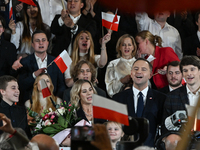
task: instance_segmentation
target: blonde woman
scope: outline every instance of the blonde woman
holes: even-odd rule
[[[105,80],[107,92],[110,97],[119,92],[124,87],[126,87],[130,85],[128,84],[132,85],[132,80],[130,75],[131,71],[131,68],[133,63],[136,59],[135,57],[137,48],[136,45],[134,38],[130,35],[129,34],[125,34],[119,38],[116,46],[116,50],[118,54],[117,56],[118,58],[112,61],[108,64],[105,76]]]
[[[102,41],[101,54],[99,55],[95,55],[94,52],[94,45],[92,37],[89,31],[82,30],[76,37],[73,46],[72,57],[71,55],[72,60],[72,64],[71,64],[70,68],[67,69],[65,73],[65,82],[68,87],[71,87],[73,84],[74,83],[72,77],[71,79],[70,70],[73,70],[74,66],[81,60],[87,60],[91,62],[95,67],[103,68],[106,64],[107,63],[107,59],[106,44],[110,39],[111,34],[109,33],[108,33],[103,37]]]
[[[33,87],[32,98],[32,110],[35,112],[40,114],[43,110],[49,110],[50,107],[53,110],[55,110],[55,108],[52,103],[49,97],[45,98],[44,99],[42,93],[41,88],[39,82],[42,78],[43,79],[45,80],[50,91],[52,95],[52,98],[55,102],[55,104],[60,104],[62,100],[59,98],[53,95],[53,91],[54,87],[52,81],[50,77],[47,73],[42,73],[44,74],[39,75],[35,80]],[[25,102],[25,106],[29,108],[31,107],[31,103],[30,100],[28,100]]]
[[[73,86],[71,90],[70,95],[71,98],[70,103],[75,105],[76,107],[77,105],[77,116],[81,118],[82,119],[84,119],[90,123],[92,123],[92,120],[95,123],[101,123],[105,122],[105,120],[99,119],[95,119],[93,120],[92,99],[92,94],[97,94],[97,93],[91,82],[87,80],[79,79],[81,80],[76,81]]]

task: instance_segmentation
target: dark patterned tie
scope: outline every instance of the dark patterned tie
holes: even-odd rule
[[[139,92],[138,96],[139,95],[137,107],[137,117],[142,117],[142,115],[144,107],[143,95],[142,92]]]

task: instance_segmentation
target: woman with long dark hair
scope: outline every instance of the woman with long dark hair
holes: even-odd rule
[[[26,57],[28,55],[32,54],[34,51],[31,45],[32,41],[31,40],[32,33],[37,29],[37,30],[41,30],[45,31],[48,37],[46,38],[50,38],[51,32],[50,34],[50,29],[48,25],[44,24],[42,20],[40,8],[38,3],[36,2],[38,1],[33,0],[36,5],[36,6],[29,5],[24,3],[23,5],[24,13],[24,17],[23,21],[19,22],[15,24],[15,21],[11,19],[9,25],[9,27],[12,31],[11,38],[11,42],[15,45],[18,50],[18,56]]]

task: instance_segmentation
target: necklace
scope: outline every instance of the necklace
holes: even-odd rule
[[[94,115],[92,114],[87,114],[83,109],[83,113],[84,112],[86,116],[92,117]]]

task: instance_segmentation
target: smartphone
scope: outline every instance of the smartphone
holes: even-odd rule
[[[93,139],[94,141],[95,134],[93,128],[88,126],[74,126],[73,128],[72,126],[71,133],[71,149],[74,150],[98,150],[97,148],[90,144],[92,143],[90,143]]]

